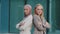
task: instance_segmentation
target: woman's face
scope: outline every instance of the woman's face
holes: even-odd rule
[[[41,6],[37,6],[35,10],[38,15],[42,15],[43,11],[43,8]]]
[[[28,7],[24,7],[24,13],[25,15],[29,15],[30,13],[30,8]]]

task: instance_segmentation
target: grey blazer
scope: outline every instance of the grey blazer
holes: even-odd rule
[[[33,23],[35,28],[34,29],[34,34],[46,34],[46,28],[42,26],[44,25],[42,24],[41,25],[38,23],[42,23],[41,18],[37,15],[34,15],[33,18]],[[45,19],[44,22],[46,22]]]

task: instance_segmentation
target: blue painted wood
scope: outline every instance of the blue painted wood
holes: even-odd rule
[[[16,32],[14,33],[19,32],[17,28],[16,30],[16,24],[20,22],[23,18],[24,14],[24,1],[22,0],[11,0],[10,5],[10,32],[14,32],[12,33]]]
[[[0,29],[1,33],[6,32],[8,32],[8,27],[9,23],[8,25],[9,21],[9,0],[1,0],[1,31]]]
[[[1,0],[0,1],[0,33],[1,31]]]

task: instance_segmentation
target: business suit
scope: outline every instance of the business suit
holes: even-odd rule
[[[20,30],[21,31],[20,34],[31,34],[30,29],[31,31],[32,24],[32,20],[33,18],[31,14],[29,16],[25,17],[22,21],[16,25],[16,28]],[[25,22],[24,25],[20,26],[20,27],[18,26],[22,24],[20,23],[22,23]]]
[[[44,26],[46,22],[46,20],[44,18],[42,22],[40,17],[41,16],[39,16],[35,14],[33,17],[33,23],[35,28],[34,29],[34,34],[46,34],[46,28],[49,28],[50,26],[51,25]],[[41,23],[43,24],[38,24]],[[45,23],[42,23],[43,22]]]

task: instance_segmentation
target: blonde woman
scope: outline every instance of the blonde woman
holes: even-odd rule
[[[46,28],[50,28],[50,24],[45,20],[43,10],[43,6],[41,4],[37,4],[34,11],[35,13],[33,17],[33,21],[35,21],[33,23],[35,28],[34,29],[34,34],[46,34]]]

